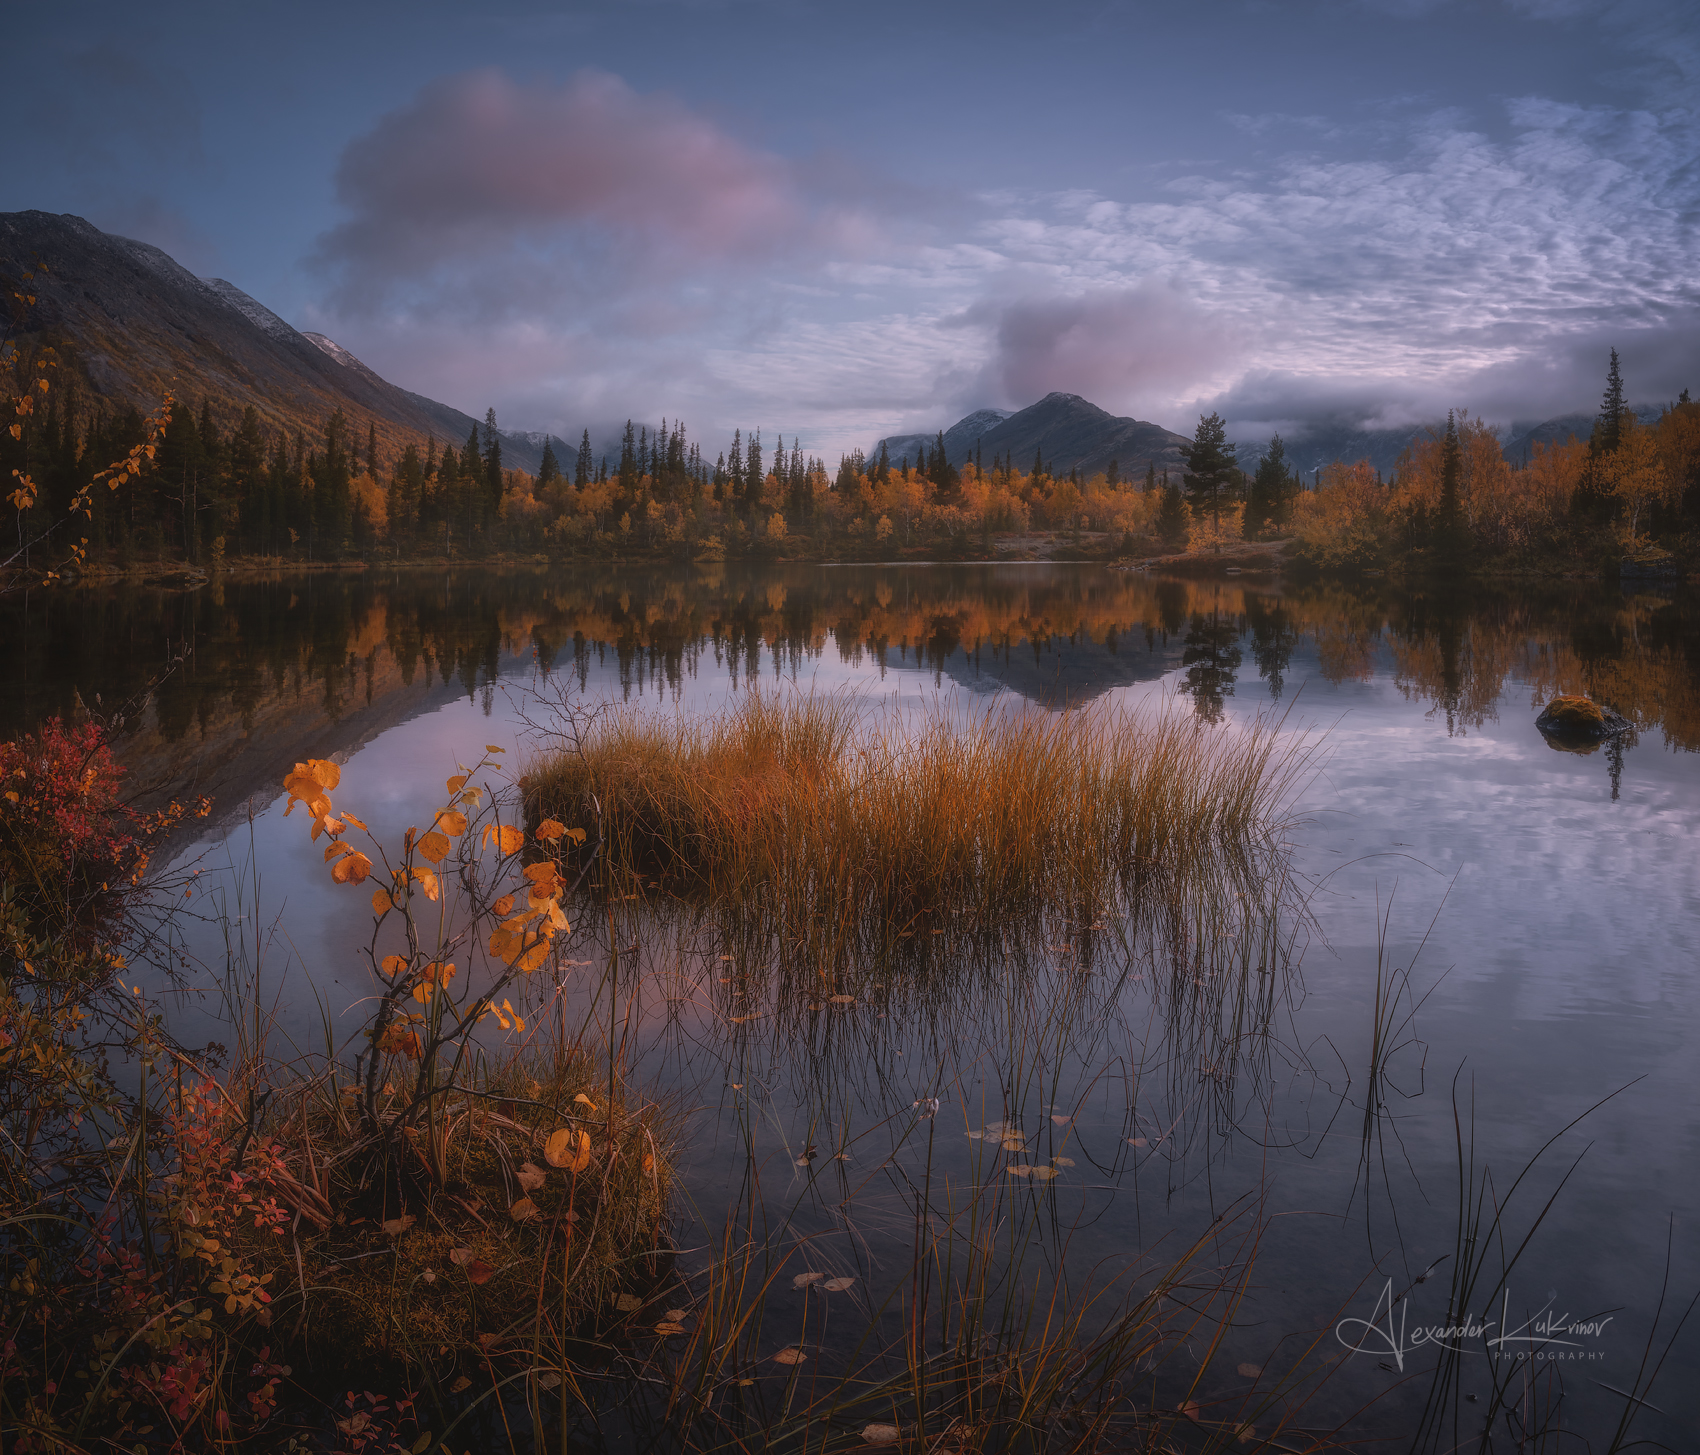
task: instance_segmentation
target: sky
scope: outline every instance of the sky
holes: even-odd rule
[[[827,459],[886,434],[941,429],[977,407],[1020,408],[1057,389],[1190,435],[1201,413],[1220,411],[1236,438],[1421,422],[1458,407],[1503,426],[1597,408],[1610,347],[1619,349],[1630,399],[1659,404],[1700,381],[1700,8],[1661,0],[1345,0],[1166,3],[629,0],[625,3],[78,3],[11,10],[0,211],[63,211],[163,248],[200,275],[228,278],[295,325],[330,335],[391,381],[513,428],[597,434],[617,420],[680,420],[710,448],[736,426],[794,439]]]

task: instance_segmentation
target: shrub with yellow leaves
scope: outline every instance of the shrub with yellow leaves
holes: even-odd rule
[[[542,968],[572,929],[561,903],[569,888],[552,853],[562,838],[583,842],[584,833],[551,820],[531,839],[501,815],[508,798],[487,780],[497,775],[500,748],[490,744],[477,762],[446,779],[446,800],[423,829],[416,825],[403,831],[399,853],[393,854],[360,817],[332,803],[344,777],[337,763],[316,758],[296,764],[284,779],[286,818],[300,805],[306,813],[311,841],[325,840],[324,858],[335,884],[357,886],[376,879],[371,895],[372,933],[362,952],[380,986],[359,1071],[363,1127],[387,1138],[424,1132],[421,1149],[442,1180],[447,1176],[437,1108],[465,1062],[474,1030],[487,1020],[506,1032],[524,1034],[527,1022],[505,991]],[[379,1110],[386,1066],[399,1060],[411,1064],[411,1086],[396,1112]],[[350,841],[356,832],[363,837],[363,849]]]

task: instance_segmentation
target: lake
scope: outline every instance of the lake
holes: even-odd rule
[[[551,692],[666,711],[710,711],[750,689],[855,693],[861,712],[973,715],[1112,703],[1185,713],[1215,734],[1271,719],[1315,755],[1289,806],[1293,883],[1259,1034],[1215,1043],[1161,994],[1137,957],[1082,968],[1067,945],[994,981],[964,970],[960,989],[874,1001],[813,1021],[728,1016],[720,967],[656,936],[621,1015],[638,1081],[682,1099],[680,1246],[712,1243],[731,1203],[761,1201],[809,1266],[858,1279],[877,1327],[884,1290],[908,1274],[920,1177],[984,1175],[988,1125],[1014,1123],[1062,1169],[1009,1215],[1050,1281],[1075,1286],[1178,1255],[1196,1237],[1213,1269],[1256,1256],[1245,1299],[1191,1398],[1223,1398],[1290,1356],[1327,1369],[1302,1423],[1386,1435],[1411,1429],[1437,1358],[1419,1331],[1443,1323],[1457,1242],[1461,1139],[1476,1183],[1502,1198],[1539,1151],[1502,1225],[1509,1253],[1554,1200],[1491,1306],[1467,1309],[1503,1341],[1460,1362],[1461,1392],[1487,1398],[1494,1371],[1603,1449],[1632,1395],[1649,1338],[1659,1350],[1700,1283],[1697,933],[1700,898],[1700,604],[1693,595],[1574,582],[1449,588],[1167,580],[1094,566],[1029,564],[325,573],[221,581],[188,593],[117,584],[38,592],[0,604],[6,735],[84,703],[105,713],[131,701],[125,758],[143,794],[209,792],[215,811],[177,863],[200,872],[192,904],[236,922],[279,1030],[308,1049],[353,1033],[366,986],[354,955],[363,906],[331,894],[319,849],[282,812],[282,774],[310,755],[343,763],[339,800],[388,833],[429,814],[454,766],[494,743],[518,764]],[[1688,1326],[1637,1416],[1636,1434],[1682,1447],[1700,1426],[1700,1325]],[[152,985],[185,1040],[227,1042],[220,931],[209,921],[187,925],[185,947],[210,966],[190,994]],[[1593,751],[1557,750],[1533,726],[1540,705],[1559,692],[1587,692],[1631,721],[1629,734]],[[552,1015],[589,1015],[603,977],[606,937],[575,938]],[[1378,986],[1396,993],[1381,1077],[1370,1074]],[[849,1162],[799,1156],[815,1141],[855,1147]],[[776,1329],[804,1317],[805,1289],[773,1313]]]

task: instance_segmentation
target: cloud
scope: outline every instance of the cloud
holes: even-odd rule
[[[1075,393],[1098,402],[1129,407],[1154,395],[1171,400],[1177,391],[1206,385],[1234,358],[1236,324],[1202,309],[1184,288],[1172,283],[1146,282],[1123,288],[1094,288],[1069,296],[1031,296],[1006,304],[984,301],[965,312],[964,322],[991,324],[992,351],[978,377],[978,397],[1017,409],[1054,390]]]
[[[790,162],[746,146],[668,96],[640,96],[617,77],[586,70],[561,87],[520,85],[495,69],[438,79],[347,147],[336,174],[337,197],[350,216],[320,239],[315,262],[337,280],[335,303],[345,313],[422,301],[435,313],[465,309],[485,318],[603,294],[610,280],[651,285],[727,266],[761,264],[816,237],[822,221]]]
[[[345,149],[337,182],[347,219],[320,238],[316,264],[329,283],[316,324],[397,381],[474,410],[493,398],[507,420],[577,435],[578,420],[683,415],[701,434],[760,424],[829,453],[898,429],[930,430],[977,406],[1020,407],[1054,389],[1171,425],[1216,407],[1234,421],[1391,429],[1464,404],[1501,422],[1594,407],[1606,348],[1619,347],[1636,397],[1665,398],[1700,381],[1682,377],[1700,346],[1700,290],[1690,260],[1700,253],[1700,123],[1690,109],[1641,110],[1522,97],[1503,102],[1492,135],[1450,111],[1395,108],[1345,142],[1304,129],[1303,149],[1194,170],[1131,202],[1079,189],[1049,194],[1003,190],[941,204],[837,159],[792,159],[759,149],[668,96],[641,96],[616,77],[582,72],[563,85],[523,85],[488,69],[435,81]]]

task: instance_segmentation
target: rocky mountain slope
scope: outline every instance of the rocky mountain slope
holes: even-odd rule
[[[1055,392],[1013,415],[986,409],[967,416],[945,432],[946,455],[958,466],[971,458],[977,447],[987,469],[994,455],[1009,455],[1017,469],[1030,470],[1037,450],[1054,475],[1078,468],[1086,475],[1098,474],[1114,459],[1123,480],[1142,477],[1153,462],[1159,475],[1167,468],[1176,479],[1184,464],[1179,448],[1188,438],[1146,421],[1114,416],[1077,395]],[[914,464],[916,441],[931,448],[937,436],[907,435],[876,442],[869,458],[877,460],[882,443],[894,464],[906,453]]]
[[[472,415],[391,385],[328,337],[299,331],[225,279],[199,279],[155,246],[104,233],[80,217],[32,211],[0,215],[0,270],[10,281],[29,268],[37,271],[29,287],[37,301],[24,320],[29,334],[55,346],[89,392],[110,403],[151,411],[167,388],[192,407],[207,399],[227,427],[251,403],[266,426],[316,437],[335,408],[345,409],[355,437],[364,441],[368,422],[374,424],[384,454],[394,456],[408,442],[423,444],[428,436],[459,446],[474,425]],[[535,472],[540,462],[543,439],[502,431],[504,463]],[[555,440],[557,458],[571,458],[565,443]]]

